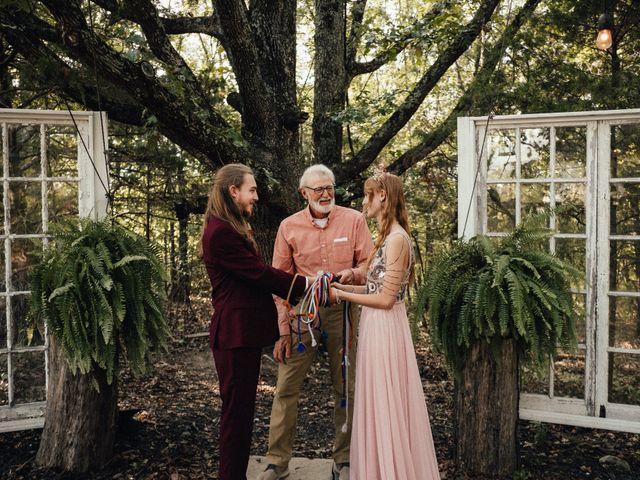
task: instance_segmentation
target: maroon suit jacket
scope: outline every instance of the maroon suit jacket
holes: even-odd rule
[[[217,218],[212,218],[203,232],[203,257],[212,287],[212,301],[214,309],[210,327],[210,348],[225,349],[244,347],[262,347],[273,344],[278,338],[277,313],[272,294],[286,298],[294,276],[266,264],[262,258],[246,240],[227,222]],[[292,292],[292,300],[296,299],[304,293],[306,282],[305,277],[297,277]]]

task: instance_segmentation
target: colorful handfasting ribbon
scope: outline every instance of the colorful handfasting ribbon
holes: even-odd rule
[[[321,271],[317,273],[315,281],[309,286],[299,304],[299,310],[296,314],[298,342],[297,349],[301,354],[307,350],[302,340],[301,333],[301,328],[303,324],[307,327],[312,339],[312,346],[316,347],[318,343],[313,331],[314,327],[320,330],[322,329],[322,320],[320,314],[320,307],[326,307],[330,306],[330,284],[334,277],[333,274]],[[291,307],[287,300],[287,307]]]

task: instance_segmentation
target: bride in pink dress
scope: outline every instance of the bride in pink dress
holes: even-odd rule
[[[335,284],[331,291],[333,302],[349,301],[363,306],[359,326],[355,392],[350,459],[350,479],[355,480],[434,480],[440,478],[425,400],[411,336],[404,301],[412,270],[412,250],[401,178],[388,173],[378,173],[365,182],[364,211],[368,218],[376,218],[378,225],[379,235],[369,264],[367,284],[361,287]]]

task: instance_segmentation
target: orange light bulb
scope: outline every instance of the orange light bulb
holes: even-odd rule
[[[613,41],[613,37],[612,33],[610,29],[601,29],[598,33],[596,44],[599,49],[605,51],[609,49],[612,45]]]

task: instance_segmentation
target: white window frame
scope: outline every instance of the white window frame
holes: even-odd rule
[[[469,238],[476,234],[487,234],[487,185],[493,183],[515,183],[516,225],[521,221],[520,184],[536,183],[536,179],[522,179],[520,175],[520,129],[550,128],[550,137],[554,138],[550,146],[551,197],[553,202],[553,182],[586,183],[585,194],[586,233],[582,234],[559,234],[555,238],[586,238],[586,290],[575,293],[586,293],[585,306],[586,313],[585,364],[585,385],[584,400],[554,396],[551,380],[549,395],[522,393],[520,397],[520,419],[630,432],[640,434],[640,406],[617,404],[608,401],[608,361],[610,352],[640,355],[640,350],[609,347],[609,296],[619,296],[629,298],[640,297],[640,292],[609,292],[609,242],[616,239],[640,241],[640,236],[610,235],[609,203],[611,185],[618,183],[640,183],[640,172],[638,178],[610,179],[611,125],[640,124],[640,108],[630,110],[536,114],[488,117],[458,117],[458,234],[460,238]],[[555,138],[554,131],[556,127],[586,127],[586,178],[555,179]],[[486,129],[514,129],[516,133],[516,170],[514,179],[495,181],[487,180],[487,146],[483,144]],[[539,182],[550,183],[547,178]],[[599,417],[603,411],[607,417]],[[550,244],[553,251],[554,238]]]
[[[11,241],[18,238],[41,238],[45,249],[48,243],[47,231],[50,221],[55,219],[49,218],[47,188],[49,182],[78,182],[78,206],[79,216],[92,218],[96,220],[104,218],[107,212],[108,202],[107,194],[108,176],[106,161],[108,132],[107,116],[105,112],[60,111],[19,109],[0,109],[0,124],[2,143],[4,210],[5,231],[0,237],[5,249],[5,279],[6,291],[0,292],[0,296],[6,298],[6,318],[0,321],[6,321],[7,331],[6,345],[0,345],[0,354],[7,359],[8,381],[8,405],[0,406],[0,432],[4,432],[43,427],[46,401],[18,404],[14,403],[14,386],[12,360],[14,355],[26,352],[44,351],[45,388],[48,394],[49,375],[48,336],[45,325],[45,345],[30,347],[13,347],[11,300],[12,296],[29,294],[29,291],[11,291],[12,272],[11,253]],[[10,223],[9,185],[11,181],[28,181],[41,183],[42,225],[43,233],[25,234],[11,234]],[[9,125],[36,126],[40,130],[40,175],[32,178],[22,177],[18,179],[9,176],[9,153],[8,130]],[[46,129],[49,125],[77,127],[77,155],[78,177],[49,177],[45,176],[47,159],[46,142]]]

